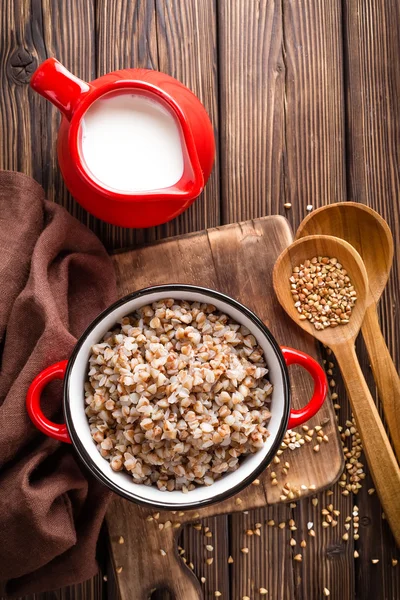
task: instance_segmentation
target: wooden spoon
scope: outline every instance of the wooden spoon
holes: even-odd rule
[[[300,239],[284,250],[276,262],[273,273],[273,283],[279,302],[290,317],[308,333],[333,350],[342,373],[369,467],[386,516],[398,545],[400,545],[400,472],[394,453],[357,359],[354,344],[364,318],[368,297],[368,279],[363,261],[353,246],[341,239],[331,236],[315,235]],[[294,305],[289,279],[295,266],[298,266],[306,260],[320,255],[330,257],[336,257],[347,271],[357,293],[357,300],[348,324],[322,330],[316,330],[313,324],[306,320],[299,320],[299,314]]]
[[[367,206],[353,202],[344,202],[323,207],[314,211],[301,223],[296,235],[296,240],[308,235],[321,234],[333,235],[344,239],[356,249],[362,258],[367,271],[369,286],[367,292],[365,317],[361,329],[369,356],[373,373],[396,455],[400,463],[400,379],[386,344],[380,328],[377,311],[377,304],[388,280],[394,253],[392,234],[387,224],[379,214]]]

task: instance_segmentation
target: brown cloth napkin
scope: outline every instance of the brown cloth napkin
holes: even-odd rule
[[[30,421],[25,408],[26,392],[33,378],[44,368],[55,362],[69,357],[77,338],[96,315],[108,306],[116,297],[115,276],[110,258],[96,236],[59,206],[45,200],[43,189],[33,180],[23,174],[0,171],[0,475],[0,579],[8,595],[19,595],[53,589],[82,581],[94,575],[97,569],[95,558],[96,543],[110,494],[104,486],[92,479],[75,456],[72,446],[48,438],[37,430]],[[61,422],[61,384],[49,385],[43,398],[43,410],[48,417]]]

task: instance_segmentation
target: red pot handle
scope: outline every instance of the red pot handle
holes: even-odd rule
[[[35,426],[41,431],[48,436],[63,442],[72,443],[65,424],[56,424],[49,420],[43,413],[41,409],[41,394],[46,385],[55,379],[63,379],[65,374],[68,362],[67,360],[63,360],[52,365],[40,372],[35,378],[29,387],[26,399],[26,405],[29,416]]]
[[[314,416],[322,406],[326,396],[328,388],[326,376],[324,371],[317,361],[307,354],[295,349],[287,347],[281,347],[282,352],[287,366],[294,364],[300,365],[308,371],[314,380],[314,391],[311,400],[303,407],[297,410],[291,409],[288,424],[288,429],[292,429],[302,424]]]

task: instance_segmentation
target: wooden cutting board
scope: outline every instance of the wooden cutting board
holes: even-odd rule
[[[112,556],[122,600],[146,600],[156,587],[168,587],[178,600],[196,600],[203,597],[198,580],[179,558],[175,542],[182,524],[208,516],[246,510],[281,502],[282,487],[286,482],[299,489],[299,497],[304,497],[331,485],[343,470],[344,462],[330,397],[316,416],[308,423],[310,428],[322,423],[329,440],[318,453],[313,450],[314,442],[283,452],[281,464],[273,464],[280,485],[272,486],[268,468],[261,477],[259,485],[251,485],[237,496],[215,505],[196,511],[181,513],[163,512],[152,519],[154,512],[117,497],[113,501],[107,516]],[[311,337],[306,336],[285,314],[276,300],[272,286],[272,270],[277,257],[292,241],[292,232],[286,219],[277,215],[264,218],[217,228],[175,238],[136,250],[115,255],[113,259],[117,275],[120,297],[143,287],[166,283],[185,283],[206,286],[227,294],[239,300],[257,313],[270,329],[280,344],[298,348],[321,360]],[[312,382],[308,374],[299,368],[291,368],[292,402],[295,408],[304,405],[312,395]],[[281,473],[284,461],[291,462],[287,476]],[[125,539],[123,544],[119,543],[121,535]]]

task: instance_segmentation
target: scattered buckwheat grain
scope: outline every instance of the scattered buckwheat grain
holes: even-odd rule
[[[300,554],[298,554],[294,556],[294,560],[300,562],[302,562],[302,555]]]

